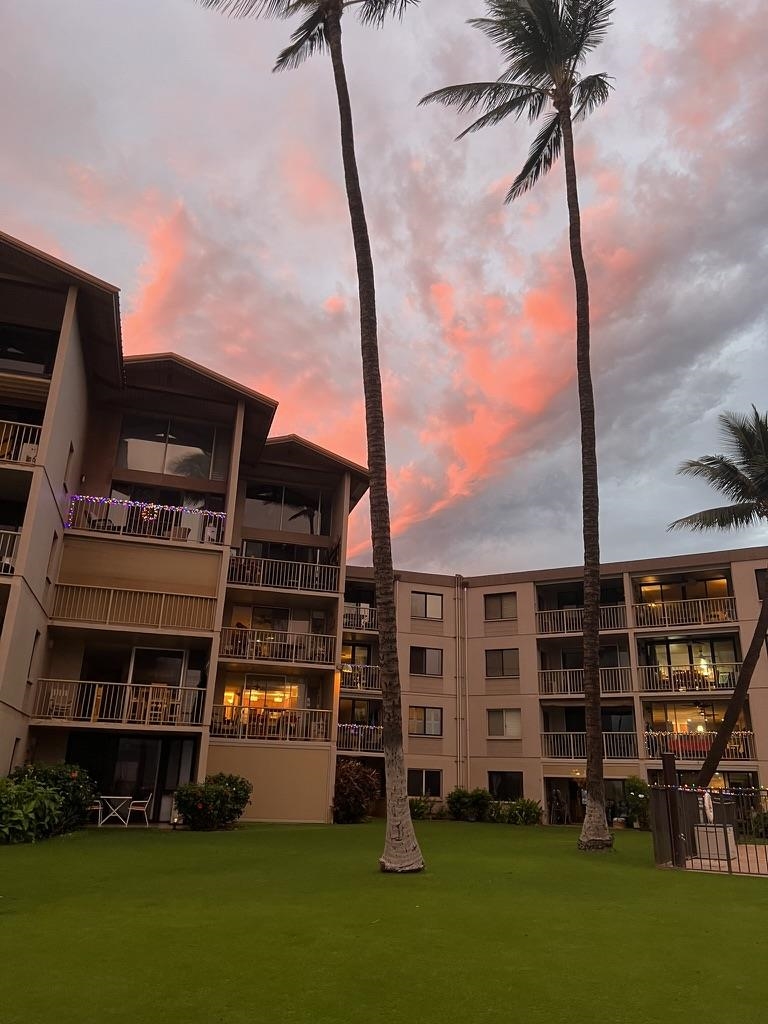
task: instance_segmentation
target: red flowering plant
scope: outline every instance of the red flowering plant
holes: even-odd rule
[[[203,831],[233,828],[249,803],[253,786],[248,780],[240,776],[220,773],[206,777],[204,783],[191,783],[180,786],[175,793],[176,807],[186,826],[195,831]]]
[[[51,830],[51,834],[60,834],[82,827],[87,823],[89,806],[93,803],[96,793],[96,786],[85,770],[74,764],[42,764],[34,763],[17,767],[11,774],[10,778],[18,782],[31,779],[53,791],[61,800],[60,809],[55,827]]]

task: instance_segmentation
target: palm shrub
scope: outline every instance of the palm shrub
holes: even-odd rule
[[[83,827],[88,821],[88,811],[96,796],[96,786],[86,771],[76,764],[40,764],[34,763],[17,767],[11,774],[10,778],[16,781],[33,780],[55,792],[61,799],[58,817],[53,834],[64,833]]]
[[[373,769],[356,760],[344,758],[337,762],[333,810],[334,822],[338,824],[357,824],[366,820],[379,794],[380,788],[379,774]]]
[[[626,824],[637,822],[642,829],[647,829],[649,825],[650,801],[650,789],[648,783],[637,776],[629,776],[624,783],[625,803],[628,810],[625,819]]]
[[[8,778],[0,779],[0,842],[5,844],[31,842],[48,837],[61,830],[59,826],[62,819],[63,798],[50,787],[34,777],[25,778]]]
[[[253,787],[249,780],[237,775],[220,773],[206,777],[204,783],[189,783],[178,787],[175,796],[176,806],[183,819],[185,825],[194,831],[207,831],[233,828],[241,816],[250,800]]]
[[[534,800],[524,798],[520,798],[511,802],[508,810],[507,823],[515,825],[532,826],[541,824],[543,815],[543,809],[540,803]]]

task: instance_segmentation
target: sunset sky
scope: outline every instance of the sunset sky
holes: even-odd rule
[[[336,106],[329,61],[322,55],[295,72],[272,75],[272,61],[291,30],[285,23],[230,20],[184,0],[8,0],[3,4],[0,123],[0,228],[121,287],[125,352],[176,351],[279,400],[276,433],[297,432],[358,462],[365,460],[354,262],[341,174]],[[379,32],[346,21],[345,46],[378,280],[395,556],[398,567],[472,574],[578,563],[582,556],[573,298],[562,166],[513,207],[503,207],[502,196],[525,158],[533,129],[510,123],[455,143],[468,119],[437,107],[417,108],[420,96],[445,84],[494,78],[500,69],[493,46],[465,20],[483,14],[483,0],[422,0],[421,7]],[[764,71],[768,7],[762,0],[618,0],[615,26],[588,66],[616,77],[610,103],[576,133],[585,244],[593,297],[593,358],[598,416],[603,558],[609,560],[768,542],[767,530],[727,535],[666,534],[669,520],[718,502],[705,485],[675,476],[680,460],[717,450],[717,413],[768,405],[768,247],[768,77]],[[359,564],[368,559],[367,505],[352,517],[352,554]]]

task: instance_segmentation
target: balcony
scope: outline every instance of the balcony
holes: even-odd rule
[[[638,670],[639,674],[641,692],[647,693],[708,692],[719,692],[733,690],[742,665],[738,663],[721,663],[704,668],[695,665],[679,666],[640,666]]]
[[[366,631],[376,631],[378,628],[378,617],[376,608],[366,605],[349,604],[345,602],[343,616],[343,628],[351,630]]]
[[[38,425],[34,425],[0,420],[0,463],[12,463],[26,465],[35,464],[37,459],[42,428]]]
[[[638,628],[655,627],[672,627],[688,625],[707,625],[737,621],[735,597],[719,597],[677,601],[634,604],[635,623]]]
[[[536,612],[537,630],[538,634],[573,633],[579,633],[583,631],[583,608],[567,608],[569,609],[545,610]],[[626,607],[623,603],[615,605],[603,605],[600,609],[600,630],[617,630],[626,628]]]
[[[235,585],[285,590],[300,590],[329,593],[337,593],[339,584],[339,567],[314,563],[283,561],[237,555],[231,555],[228,571],[228,582]]]
[[[349,724],[339,723],[337,729],[337,747],[339,751],[363,753],[383,753],[383,731],[381,726]]]
[[[78,681],[55,679],[40,679],[37,683],[33,718],[42,721],[60,723],[116,724],[150,726],[183,726],[200,725],[202,721],[205,693],[204,689],[150,684],[132,685],[90,681]]]
[[[67,528],[119,537],[124,536],[180,542],[190,542],[219,546],[223,545],[226,514],[203,509],[185,508],[101,497],[75,496],[71,499],[67,523]]]
[[[19,538],[19,533],[11,531],[0,531],[0,575],[12,575],[15,570],[15,561]]]
[[[228,705],[217,705],[213,707],[210,729],[211,737],[235,740],[267,740],[305,742],[330,742],[332,712],[326,710],[308,709],[257,709]]]
[[[52,616],[54,620],[104,626],[121,626],[173,630],[209,631],[213,630],[216,602],[215,598],[170,593],[59,584],[55,589]]]
[[[539,672],[539,695],[584,695],[584,669],[563,669],[561,670],[544,670]],[[600,669],[600,693],[606,695],[632,693],[632,676],[630,667],[611,667]]]
[[[542,756],[546,758],[559,758],[575,760],[586,760],[586,732],[551,732],[541,734],[542,748]],[[633,732],[603,732],[603,751],[605,759],[614,759],[629,760],[637,758],[637,735]]]
[[[331,667],[335,661],[335,636],[318,634],[296,633],[264,629],[243,629],[228,627],[221,630],[220,657],[248,662],[269,661],[317,664]]]
[[[644,735],[646,757],[653,759],[660,759],[663,753],[674,753],[679,760],[704,760],[709,751],[715,736],[716,732],[703,732],[683,733],[647,731]],[[756,759],[754,735],[752,731],[742,730],[733,732],[723,758],[724,761],[743,761]]]
[[[379,665],[360,665],[345,663],[338,667],[341,673],[341,688],[347,690],[380,690]]]

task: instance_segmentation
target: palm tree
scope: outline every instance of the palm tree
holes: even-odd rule
[[[704,479],[729,500],[729,505],[702,511],[674,521],[668,529],[689,528],[698,531],[714,529],[727,530],[768,522],[768,413],[760,414],[753,404],[751,416],[728,412],[719,416],[722,444],[727,454],[708,456],[684,462],[677,471],[684,475]],[[761,607],[751,642],[741,668],[728,706],[697,779],[697,785],[707,787],[718,766],[745,705],[751,680],[768,631],[768,578],[761,592]]]
[[[600,563],[599,540],[599,506],[594,403],[590,361],[590,318],[588,281],[583,252],[573,134],[573,127],[608,99],[611,86],[606,74],[581,75],[581,69],[590,52],[602,42],[611,22],[614,0],[486,0],[488,17],[470,20],[497,45],[505,65],[498,80],[446,87],[425,96],[421,103],[437,102],[466,111],[481,111],[481,115],[458,138],[511,117],[535,122],[545,117],[524,165],[505,196],[508,203],[526,193],[551,169],[562,151],[564,158],[570,249],[576,295],[576,340],[577,374],[580,411],[583,496],[584,579],[583,632],[587,770],[587,807],[578,847],[585,850],[607,849],[613,845],[605,814],[599,672]]]
[[[327,50],[331,59],[340,117],[342,160],[357,267],[368,462],[370,477],[370,515],[373,559],[379,627],[380,670],[387,805],[386,844],[379,862],[382,871],[400,873],[420,871],[425,867],[410,816],[403,750],[401,696],[398,659],[394,586],[381,378],[379,360],[375,281],[370,241],[357,164],[352,112],[342,48],[342,16],[349,7],[364,25],[381,26],[388,16],[400,17],[419,0],[197,0],[203,5],[237,17],[260,16],[286,19],[299,14],[303,19],[292,35],[288,46],[278,56],[274,70],[294,69],[316,52]]]

